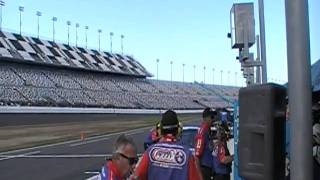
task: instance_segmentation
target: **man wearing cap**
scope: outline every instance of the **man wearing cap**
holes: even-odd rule
[[[217,127],[217,132],[214,140],[213,153],[212,151],[213,159],[213,169],[215,170],[214,175],[214,180],[230,180],[231,167],[233,159],[233,155],[230,155],[230,153],[227,144],[227,139],[228,139],[225,127],[222,127],[221,125]]]
[[[158,143],[152,145],[145,151],[140,160],[135,170],[133,179],[146,180],[196,180],[201,179],[201,175],[199,170],[196,166],[195,159],[191,152],[188,148],[181,145],[180,141],[177,141],[176,137],[178,133],[179,123],[176,112],[169,110],[162,115],[162,119],[160,123],[160,128],[162,136]]]
[[[129,138],[124,135],[121,135],[117,140],[114,147],[114,151],[111,160],[108,160],[102,168],[99,179],[104,180],[121,180],[127,178],[135,167],[137,160],[137,156],[136,152],[137,150],[136,146],[132,139]]]
[[[205,108],[202,114],[203,119],[201,123],[197,133],[195,136],[195,155],[199,160],[199,162],[200,166],[202,175],[204,180],[210,180],[213,175],[214,170],[212,164],[213,164],[212,147],[210,147],[210,137],[209,139],[210,131],[210,127],[214,118],[215,114],[217,113],[210,108]]]

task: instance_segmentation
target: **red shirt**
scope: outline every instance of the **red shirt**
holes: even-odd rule
[[[102,167],[102,171],[100,176],[101,178],[101,180],[122,180],[122,178],[121,174],[113,163],[112,160],[108,160],[104,166]]]

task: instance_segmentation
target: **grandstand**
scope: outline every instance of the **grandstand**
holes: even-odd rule
[[[153,76],[136,60],[130,56],[81,48],[39,39],[6,32],[0,32],[0,106],[24,106],[65,107],[90,107],[113,108],[152,109],[200,109],[204,105],[212,107],[224,107],[229,105],[238,95],[238,88],[234,87],[202,84],[198,83],[188,83],[165,81],[157,81],[148,78]]]

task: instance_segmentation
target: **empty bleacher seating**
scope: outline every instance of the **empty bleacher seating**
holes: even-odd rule
[[[233,100],[237,98],[239,88],[235,87],[166,81],[159,81],[148,79],[151,75],[140,63],[130,56],[121,55],[75,47],[57,43],[0,31],[0,106],[33,106],[66,107],[92,107],[115,108],[163,109],[202,109],[203,105],[213,107],[219,107],[228,106]]]

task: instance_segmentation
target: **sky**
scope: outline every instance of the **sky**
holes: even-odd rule
[[[230,31],[230,10],[233,3],[250,2],[255,2],[255,15],[256,35],[259,31],[258,0],[248,1],[234,0],[131,0],[21,0],[5,0],[5,5],[2,9],[2,26],[4,31],[19,32],[19,6],[24,6],[24,12],[22,12],[22,34],[37,36],[37,20],[36,11],[41,11],[40,24],[40,36],[44,39],[52,40],[53,25],[52,16],[58,17],[54,27],[56,32],[55,40],[67,43],[67,20],[71,21],[70,32],[70,43],[75,45],[75,24],[79,23],[78,33],[80,46],[85,46],[85,26],[89,26],[88,35],[88,47],[98,50],[98,29],[102,29],[101,38],[101,49],[110,51],[110,32],[114,32],[113,41],[113,52],[121,53],[121,34],[123,34],[124,53],[135,57],[157,80],[157,59],[159,59],[158,68],[158,80],[171,80],[170,60],[173,62],[172,66],[173,70],[172,77],[173,81],[193,82],[194,81],[218,84],[244,86],[244,81],[240,68],[240,64],[236,59],[239,50],[231,49],[231,43],[227,36]],[[266,47],[268,82],[284,83],[287,81],[286,31],[285,22],[285,0],[265,0],[264,5],[265,9]],[[319,21],[320,13],[320,0],[309,0],[309,11],[311,64],[320,58],[320,25]],[[250,51],[256,54],[256,50],[254,46]],[[194,78],[194,64],[196,74]],[[183,73],[183,64],[185,64]]]

